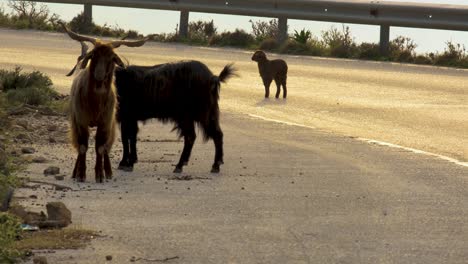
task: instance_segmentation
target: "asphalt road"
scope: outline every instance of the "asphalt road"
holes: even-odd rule
[[[128,263],[133,256],[144,263],[152,260],[179,257],[169,263],[466,263],[468,258],[468,169],[464,163],[467,159],[467,71],[380,63],[293,57],[286,57],[290,67],[290,97],[287,101],[263,100],[261,85],[254,64],[249,61],[250,53],[236,50],[207,49],[152,43],[140,49],[120,49],[121,53],[134,63],[151,64],[180,59],[202,59],[217,73],[226,62],[235,61],[242,75],[221,88],[222,127],[225,135],[225,164],[220,175],[208,174],[214,153],[212,143],[202,144],[199,137],[191,161],[183,175],[189,175],[194,179],[189,181],[174,180],[171,172],[182,145],[170,131],[171,127],[151,122],[143,127],[140,137],[140,162],[133,173],[116,172],[115,181],[96,185],[92,180],[92,155],[89,159],[89,183],[79,185],[67,179],[62,183],[83,191],[70,192],[61,200],[72,210],[74,226],[100,230],[104,236],[95,240],[85,250],[57,252],[48,256],[52,263],[103,263],[106,255],[112,255],[114,263]],[[0,30],[0,67],[9,67],[19,63],[27,69],[37,68],[50,74],[61,91],[66,92],[71,81],[62,77],[74,63],[80,46],[60,35]],[[74,155],[70,146],[61,144],[37,144],[35,149],[47,156],[67,174],[71,173]],[[27,176],[42,179],[43,164],[28,167]],[[415,150],[372,144],[359,138],[373,139],[409,147]],[[118,142],[113,152],[113,166],[117,166],[121,148]],[[416,149],[452,158],[448,161]]]

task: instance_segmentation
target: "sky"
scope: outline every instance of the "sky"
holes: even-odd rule
[[[134,29],[144,34],[174,32],[177,24],[179,23],[179,12],[174,11],[156,10],[110,7],[93,6],[93,19],[95,23],[100,24],[117,25],[122,28],[127,29]],[[401,28],[391,27],[391,39],[401,35],[411,37],[418,46],[416,51],[422,53],[439,51],[443,51],[447,41],[451,41],[462,44],[468,47],[468,32],[424,29]],[[261,20],[267,21],[272,18],[249,17],[245,16],[224,15],[190,12],[190,21],[204,20],[205,21],[213,20],[219,32],[241,28],[251,33],[251,25],[248,20],[258,21]],[[322,31],[334,26],[341,30],[343,24],[300,20],[288,20],[289,30],[290,35],[296,30],[306,29],[311,31],[315,36],[320,36]],[[358,42],[379,42],[379,26],[347,24],[350,28],[354,38]],[[68,21],[84,10],[82,5],[58,4],[46,4],[52,13],[56,13],[63,19]],[[468,0],[391,0],[395,2],[438,3],[468,5]],[[7,9],[7,0],[0,0],[0,5]]]

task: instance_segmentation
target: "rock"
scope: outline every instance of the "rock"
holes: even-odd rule
[[[44,175],[56,175],[60,173],[60,168],[52,166],[44,170]]]
[[[35,153],[35,149],[31,147],[23,147],[21,150],[22,153],[25,154],[31,154]]]
[[[33,258],[33,263],[36,264],[47,264],[48,262],[47,263],[47,258],[44,256],[37,256]]]
[[[34,157],[32,160],[33,163],[45,163],[48,161],[43,157]]]
[[[4,212],[8,210],[10,202],[13,196],[13,191],[14,191],[11,187],[7,186],[8,187],[1,187],[0,185],[0,193],[2,193],[2,195],[0,197],[0,212]]]
[[[50,124],[47,128],[48,131],[50,132],[57,131],[58,128],[57,125],[53,124],[51,126]]]
[[[46,206],[49,221],[56,221],[58,222],[60,227],[65,227],[72,223],[71,219],[72,215],[71,216],[71,211],[67,209],[65,205],[61,202],[48,202]]]
[[[4,150],[0,149],[0,171],[3,171],[6,167],[6,165],[8,161],[7,156]]]
[[[56,143],[57,142],[55,138],[53,137],[49,137],[49,143]]]
[[[55,176],[55,179],[59,181],[63,181],[64,180],[64,176],[62,175],[59,175]]]
[[[22,222],[26,224],[37,225],[37,223],[43,222],[47,219],[46,215],[42,211],[39,213],[33,212],[29,212],[24,209],[24,207],[20,206],[12,206],[14,207],[10,208],[9,213],[10,213],[22,219]]]
[[[113,257],[111,255],[107,255],[106,258],[107,261],[111,261]]]
[[[15,120],[16,125],[17,125],[27,130],[29,126],[28,127],[28,122],[25,120],[21,120],[22,119],[18,120]]]
[[[27,134],[21,133],[19,133],[15,138],[19,140],[30,140],[30,138]]]

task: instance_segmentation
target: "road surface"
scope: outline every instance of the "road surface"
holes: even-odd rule
[[[212,141],[204,145],[198,138],[190,164],[183,173],[194,178],[189,181],[174,180],[171,172],[182,145],[170,131],[171,127],[152,122],[143,126],[140,136],[140,160],[133,173],[116,171],[115,180],[104,184],[93,184],[91,155],[88,159],[88,184],[77,184],[67,178],[63,183],[81,191],[72,192],[60,199],[72,210],[75,226],[101,231],[104,236],[95,240],[85,250],[57,252],[47,256],[56,263],[103,263],[106,255],[112,255],[114,263],[128,263],[132,256],[144,263],[157,259],[174,258],[169,263],[466,263],[468,256],[468,166],[467,110],[468,94],[467,71],[460,70],[382,63],[283,56],[289,64],[289,96],[287,100],[263,100],[263,89],[254,63],[250,61],[250,52],[227,49],[211,49],[151,43],[138,49],[122,48],[117,51],[133,63],[147,65],[182,59],[198,59],[206,62],[214,72],[219,72],[226,63],[235,62],[241,75],[222,87],[221,96],[222,126],[225,136],[225,164],[220,175],[209,174],[214,152]],[[63,77],[73,65],[80,45],[59,34],[0,30],[0,67],[5,68],[21,65],[26,69],[38,69],[49,74],[60,91],[67,94],[71,80]],[[34,145],[40,154],[46,155],[67,174],[71,173],[74,154],[69,145],[39,143]],[[50,164],[30,165],[26,172],[29,177],[43,179],[42,169]],[[113,152],[113,164],[115,169],[122,153],[118,141]]]

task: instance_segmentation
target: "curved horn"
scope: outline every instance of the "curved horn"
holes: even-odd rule
[[[74,67],[66,76],[72,76],[75,71],[80,61],[87,55],[88,47],[83,41],[80,42],[81,46],[81,54],[77,59],[77,63]]]
[[[145,44],[148,40],[149,38],[147,37],[141,40],[134,41],[122,40],[113,41],[109,44],[111,44],[113,48],[117,48],[121,46],[122,45],[130,47],[139,47]]]
[[[93,44],[94,45],[96,45],[97,41],[97,39],[92,37],[84,36],[76,33],[68,29],[64,23],[59,23],[61,24],[63,28],[70,37],[71,39],[76,40],[81,42],[82,41],[87,41]]]

